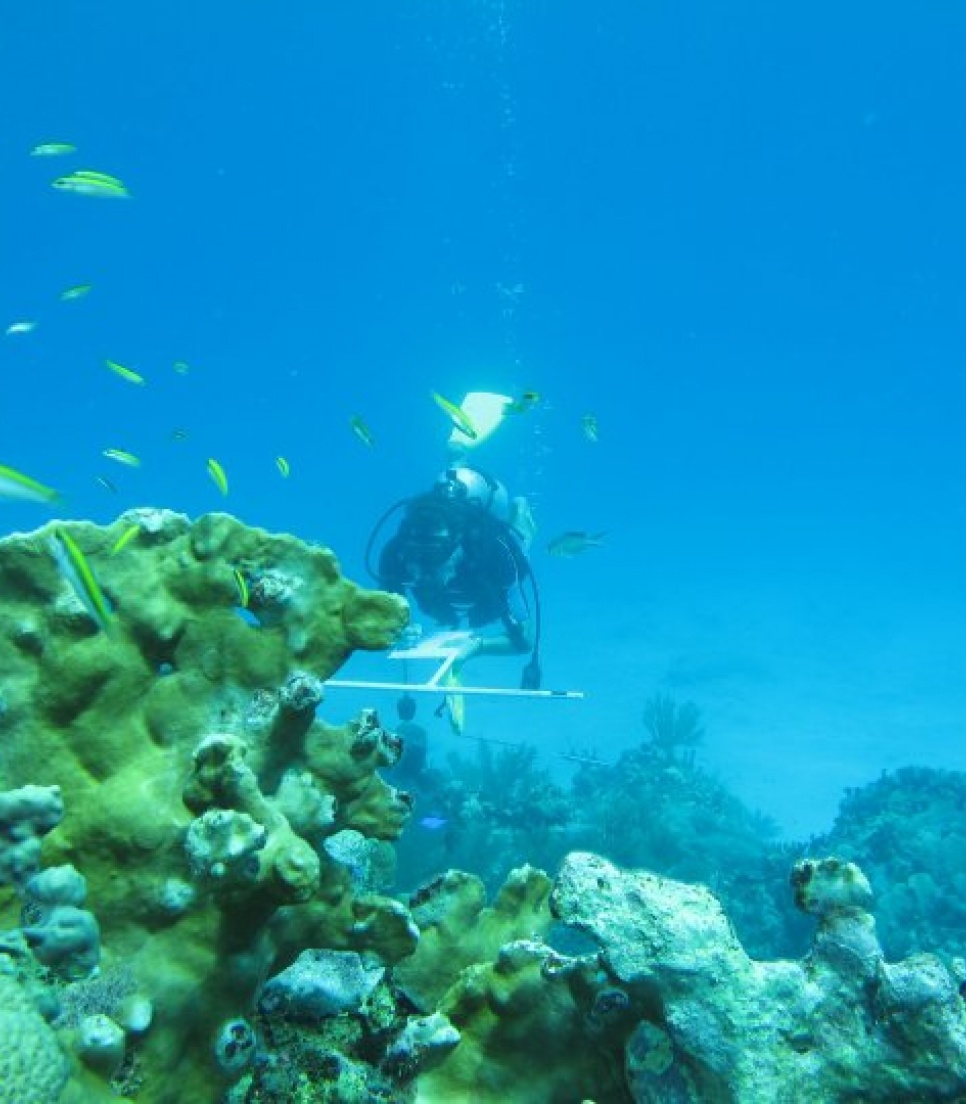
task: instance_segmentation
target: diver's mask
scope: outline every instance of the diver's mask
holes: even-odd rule
[[[476,508],[492,516],[502,522],[506,522],[509,515],[509,501],[506,490],[500,482],[478,469],[463,465],[455,465],[447,468],[439,475],[432,492],[440,500]]]
[[[403,558],[408,567],[421,576],[435,573],[444,567],[458,547],[459,539],[444,510],[437,506],[427,505],[411,510],[403,524],[400,535],[404,541]]]

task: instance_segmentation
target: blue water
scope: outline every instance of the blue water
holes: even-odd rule
[[[607,760],[641,738],[640,708],[657,688],[694,700],[706,714],[708,763],[793,835],[828,827],[841,790],[908,762],[966,769],[964,339],[966,16],[960,4],[656,4],[513,0],[253,4],[53,2],[6,6],[0,38],[0,326],[36,318],[35,332],[0,338],[0,460],[64,491],[63,515],[106,522],[131,505],[163,505],[195,515],[215,509],[333,546],[350,576],[365,582],[362,553],[371,523],[391,501],[427,486],[442,462],[448,427],[427,393],[536,388],[544,402],[480,449],[479,461],[534,501],[541,533],[533,560],[544,594],[546,683],[587,690],[584,704],[473,704],[469,733],[537,743],[547,754],[588,749]],[[61,194],[48,182],[75,167],[113,172],[132,189],[128,202]],[[547,558],[545,541],[565,529],[608,530],[607,546],[571,561]],[[3,503],[0,532],[35,527],[50,515],[43,507]],[[59,139],[80,147],[71,158],[30,158],[35,143]],[[224,500],[204,471],[209,455],[224,463],[232,488]],[[138,452],[143,467],[128,471],[100,457],[105,446]],[[149,382],[137,388],[106,371],[105,357],[138,369]],[[377,442],[366,450],[347,427],[359,412]],[[581,414],[599,417],[599,444],[581,438]],[[87,299],[59,303],[64,287],[89,282]],[[501,680],[515,681],[518,664],[495,665]],[[287,482],[274,468],[279,453],[293,465]]]

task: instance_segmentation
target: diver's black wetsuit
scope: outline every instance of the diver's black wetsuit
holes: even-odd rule
[[[477,508],[456,503],[441,504],[437,495],[427,494],[411,501],[398,533],[387,542],[380,556],[378,577],[385,588],[412,597],[420,610],[446,628],[477,627],[501,621],[512,643],[522,651],[527,647],[523,625],[527,613],[514,609],[514,596],[519,594],[519,585],[527,572],[526,559],[510,528]]]

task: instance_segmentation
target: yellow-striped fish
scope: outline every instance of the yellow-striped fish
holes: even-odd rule
[[[291,470],[289,461],[283,456],[278,456],[276,459],[276,466],[283,478],[288,478]]]
[[[125,450],[113,448],[102,449],[102,455],[119,463],[132,467],[138,467],[142,464],[140,458],[134,454]]]
[[[61,497],[57,491],[50,487],[45,485],[25,474],[7,466],[0,465],[0,498],[41,503],[53,503]]]
[[[130,198],[130,193],[126,185],[115,176],[90,170],[79,170],[53,180],[52,185],[55,189],[98,198]]]
[[[239,605],[243,608],[248,608],[250,597],[249,588],[244,574],[237,568],[232,568],[239,601]]]
[[[349,423],[353,433],[363,444],[370,448],[374,446],[375,440],[369,428],[360,414],[354,414],[349,418]]]
[[[586,413],[581,418],[581,425],[584,438],[591,443],[597,443],[599,434],[598,423],[597,417],[590,413]]]
[[[105,362],[106,367],[123,379],[134,384],[142,385],[146,382],[144,377],[137,372],[113,360],[107,359]]]
[[[227,495],[229,490],[228,478],[224,469],[217,459],[209,458],[207,462],[207,469],[210,476],[222,495]]]
[[[117,554],[130,544],[141,533],[141,527],[135,524],[127,528],[115,542],[112,547],[110,553],[112,556]]]
[[[59,297],[61,301],[73,301],[84,297],[90,293],[93,285],[89,284],[79,284],[66,289],[60,293]]]
[[[41,157],[52,157],[68,155],[76,152],[76,146],[66,142],[52,141],[38,144],[30,150],[30,156]]]
[[[432,398],[440,408],[448,417],[455,428],[471,440],[475,440],[479,435],[470,418],[461,407],[447,399],[436,391],[430,391]]]
[[[68,582],[94,622],[105,632],[111,632],[113,613],[81,548],[66,530],[57,528],[50,542],[50,547],[61,573]]]
[[[5,329],[5,336],[11,336],[30,333],[37,327],[38,323],[34,320],[15,321]]]
[[[103,183],[119,185],[121,181],[111,174],[93,170],[81,169],[74,171],[71,175],[82,179],[86,179]]]
[[[188,363],[182,360],[174,361],[173,369],[176,373],[184,375],[189,373],[190,367]]]

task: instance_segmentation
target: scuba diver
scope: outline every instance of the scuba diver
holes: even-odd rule
[[[539,689],[540,597],[526,553],[535,528],[526,498],[510,500],[503,485],[487,473],[456,458],[429,491],[395,503],[378,521],[367,544],[366,561],[370,572],[382,588],[410,597],[421,612],[448,629],[492,629],[485,633],[472,632],[457,659],[457,668],[474,657],[531,654],[522,676],[523,689]],[[383,546],[375,571],[372,566],[372,550],[385,524],[400,510],[403,514],[397,531]]]
[[[394,783],[400,783],[410,790],[417,786],[425,776],[428,768],[428,735],[426,729],[416,721],[416,702],[412,696],[405,694],[395,703],[399,720],[395,728],[396,734],[402,739],[403,749],[400,759],[389,769]]]

